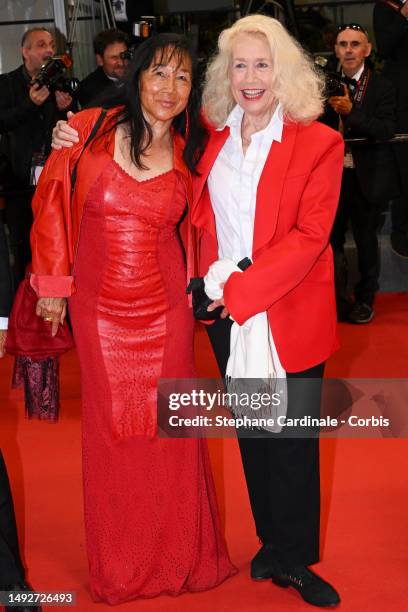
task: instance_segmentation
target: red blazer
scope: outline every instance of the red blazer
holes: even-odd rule
[[[77,178],[74,195],[71,202],[71,173],[85,142],[101,112],[101,108],[94,108],[77,113],[70,123],[79,133],[79,142],[71,147],[52,152],[44,168],[32,202],[34,221],[31,233],[32,261],[33,274],[30,281],[38,296],[63,297],[71,295],[75,289],[72,273],[79,237],[82,215],[87,195],[91,187],[111,161],[114,153],[114,143],[115,129],[103,134],[117,109],[110,110],[98,132],[101,136],[86,148],[78,165]],[[188,203],[192,201],[192,191],[191,176],[182,158],[184,142],[179,134],[174,134],[174,167],[181,175],[185,183]],[[181,230],[187,261],[187,273],[186,284],[194,272],[194,252],[190,218],[187,214]]]
[[[329,238],[338,203],[343,163],[344,147],[342,138],[337,132],[320,123],[314,122],[308,126],[292,123],[284,124],[282,143],[274,141],[258,185],[252,258],[254,264],[243,273],[233,273],[223,288],[225,303],[234,320],[241,324],[258,312],[267,311],[270,325],[280,360],[286,371],[293,372],[304,370],[324,361],[338,348],[333,261]],[[218,249],[214,216],[206,181],[215,160],[229,134],[229,128],[219,131],[211,130],[209,143],[198,167],[201,176],[193,180],[194,201],[192,211],[192,222],[196,229],[200,274],[204,275],[211,263],[218,259]]]

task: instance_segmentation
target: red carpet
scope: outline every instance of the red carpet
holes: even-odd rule
[[[407,496],[408,446],[405,439],[327,440],[321,442],[322,458],[322,562],[315,568],[338,588],[343,600],[340,609],[346,612],[404,612],[408,605],[408,559]],[[62,360],[62,417],[58,425],[24,420],[21,391],[9,391],[12,361],[9,357],[0,362],[1,429],[0,441],[8,466],[15,498],[19,528],[32,583],[41,591],[77,591],[77,604],[75,610],[84,611],[112,609],[106,605],[92,603],[87,588],[87,566],[84,548],[80,462],[79,377],[76,355],[73,351]],[[138,601],[120,606],[119,610],[178,611],[182,610],[227,612],[262,610],[290,611],[310,609],[293,590],[280,589],[269,582],[255,583],[249,579],[249,561],[259,546],[254,533],[236,440],[211,440],[210,444],[220,505],[231,557],[240,570],[239,574],[213,591],[180,597]],[[340,325],[342,347],[330,361],[327,370],[329,376],[358,377],[408,377],[408,294],[379,295],[374,322],[366,326]],[[201,376],[213,376],[217,372],[204,332],[197,335],[198,363]]]

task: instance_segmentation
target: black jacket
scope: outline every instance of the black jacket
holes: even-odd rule
[[[354,103],[351,113],[344,117],[344,139],[361,137],[373,140],[386,140],[393,137],[396,127],[395,98],[395,90],[391,83],[375,72],[371,72],[366,91],[361,104]],[[352,145],[352,152],[357,176],[362,192],[371,203],[382,203],[398,196],[400,192],[398,174],[392,149],[393,145],[381,144]],[[320,120],[335,129],[339,130],[339,116],[328,104],[325,113]]]
[[[7,74],[0,75],[0,131],[1,137],[0,150],[3,160],[8,159],[9,169],[7,176],[7,187],[24,190],[29,187],[33,153],[44,151],[46,157],[50,151],[52,129],[58,119],[66,117],[66,113],[59,112],[55,101],[55,97],[52,93],[41,106],[35,105],[29,97],[29,85],[30,79],[23,66]]]
[[[378,51],[381,57],[385,60],[384,67],[382,74],[393,83],[397,90],[397,130],[401,132],[408,132],[408,20],[396,10],[382,1],[378,1],[375,6],[374,11],[374,28]]]
[[[99,106],[99,99],[106,97],[115,92],[117,88],[115,82],[107,77],[102,67],[99,67],[91,73],[82,81],[81,81],[79,89],[76,95],[77,100],[80,102],[82,108],[86,108],[94,106]]]

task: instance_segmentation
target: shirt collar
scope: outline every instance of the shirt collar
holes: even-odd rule
[[[357,81],[360,79],[364,71],[365,66],[364,62],[363,64],[360,69],[359,69],[357,73],[354,74],[351,78]],[[342,75],[344,76],[344,74],[342,71]]]
[[[254,133],[252,137],[264,136],[269,137],[271,141],[275,140],[281,142],[283,129],[283,116],[281,104],[279,103],[272,116],[270,121],[266,127],[258,132]],[[244,110],[237,104],[230,113],[223,127],[217,129],[222,130],[226,127],[230,127],[230,132],[233,137],[241,138],[241,125],[244,114]]]
[[[120,81],[121,80],[117,77],[113,77],[107,74],[103,68],[101,65],[101,67],[103,72],[107,79],[116,83]]]

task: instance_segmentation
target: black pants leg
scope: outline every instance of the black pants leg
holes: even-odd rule
[[[342,196],[340,200],[333,227],[330,240],[333,251],[335,280],[335,287],[337,316],[339,321],[346,321],[350,312],[352,303],[348,289],[348,263],[344,252],[344,248],[347,230],[350,219],[350,200]]]
[[[378,288],[379,266],[379,257],[377,232],[381,207],[368,201],[361,191],[355,169],[345,169],[343,173],[340,201],[331,236],[331,243],[335,253],[343,250],[348,222],[350,220],[357,251],[360,279],[354,289],[356,300],[372,305]]]
[[[13,279],[16,289],[21,281],[24,277],[26,267],[31,261],[30,232],[33,220],[33,216],[31,206],[32,194],[29,193],[21,195],[9,196],[6,201],[6,213],[5,217],[10,234],[10,247],[14,260],[13,271]]]
[[[5,316],[11,311],[12,293],[12,283],[11,272],[9,264],[9,255],[1,212],[0,210],[0,316]]]
[[[24,580],[25,574],[19,551],[19,547],[13,502],[5,463],[0,449],[0,589],[5,586],[17,584]]]
[[[400,176],[401,192],[401,196],[393,201],[391,209],[392,227],[392,232],[400,235],[408,236],[408,175],[407,171],[408,155],[408,144],[399,144],[394,147],[394,151]]]
[[[274,547],[276,559],[282,563],[290,565],[307,565],[317,562],[319,557],[320,499],[319,454],[319,442],[317,437],[307,438],[286,438],[264,432],[262,437],[239,437],[240,450],[257,534],[261,541]],[[313,416],[320,416],[320,379],[323,375],[324,363],[308,370],[288,375],[288,416],[306,414]],[[218,321],[207,329],[222,376],[224,376],[229,353],[229,345],[231,321]],[[296,378],[296,385],[291,384]],[[313,381],[306,380],[313,377]]]

